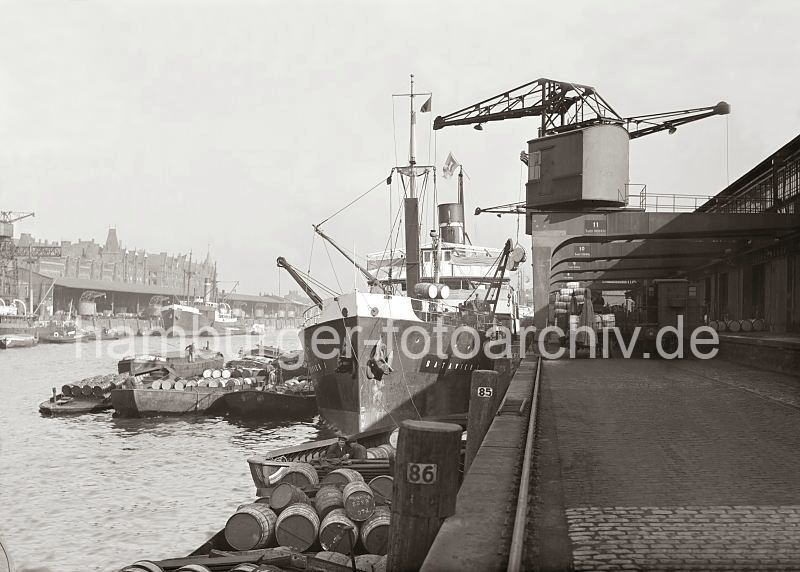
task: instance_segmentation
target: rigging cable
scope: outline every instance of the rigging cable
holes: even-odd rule
[[[384,177],[379,180],[375,185],[365,192],[360,195],[349,203],[316,225],[320,226],[322,225],[348,208],[371,192],[377,188],[382,184],[385,184],[386,178]]]
[[[341,291],[344,291],[338,278],[338,274],[336,272],[334,264],[330,255],[330,253],[328,247],[326,243],[323,243],[327,255],[333,272],[338,285]]]

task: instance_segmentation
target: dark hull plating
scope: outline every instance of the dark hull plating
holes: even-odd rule
[[[424,338],[436,340],[433,323],[405,320],[393,320],[394,333],[389,332],[384,318],[351,317],[307,327],[303,333],[310,374],[314,382],[320,414],[339,431],[346,434],[354,434],[380,427],[396,426],[403,419],[436,418],[465,414],[468,410],[470,375],[473,370],[492,366],[481,352],[474,352],[476,336],[461,334],[456,339],[460,355],[476,354],[471,357],[455,357],[450,337],[456,327],[444,326],[440,351],[434,341],[426,351]],[[379,380],[370,364],[378,339],[388,348],[390,371]],[[340,340],[345,339],[346,328],[353,333],[351,339],[353,351],[346,346],[338,348],[330,342],[334,336],[325,333],[325,327],[334,328]],[[404,335],[408,341],[409,352],[398,351]],[[315,346],[330,357],[321,357],[313,350]],[[316,344],[311,342],[319,328]],[[411,328],[413,333],[405,332]]]

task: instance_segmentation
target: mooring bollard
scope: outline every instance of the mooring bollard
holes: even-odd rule
[[[402,572],[419,570],[444,519],[454,514],[459,482],[459,456],[462,429],[458,425],[447,423],[408,420],[401,423],[396,458],[387,572]]]
[[[477,370],[472,373],[467,430],[467,438],[464,473],[467,473],[494,418],[500,399],[500,380],[503,374],[490,370]]]

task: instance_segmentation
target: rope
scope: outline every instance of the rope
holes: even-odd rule
[[[340,290],[344,291],[338,278],[338,274],[336,272],[335,267],[332,261],[328,247],[326,243],[323,243],[325,248],[326,253],[328,257],[331,267]]]
[[[360,195],[355,199],[340,209],[335,212],[327,218],[320,222],[317,226],[320,226],[327,222],[348,208],[371,192],[386,182],[386,178],[384,177],[372,187],[368,190]]]

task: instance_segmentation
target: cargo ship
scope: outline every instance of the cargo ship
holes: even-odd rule
[[[237,320],[226,303],[208,303],[200,302],[195,305],[184,302],[169,305],[164,307],[161,314],[164,329],[168,336],[181,336],[190,337],[208,335],[240,335],[248,333],[246,327]]]
[[[378,428],[395,426],[405,418],[462,418],[468,410],[470,375],[475,369],[492,369],[493,364],[483,347],[504,313],[509,327],[518,324],[516,297],[506,270],[513,271],[524,258],[524,251],[507,241],[503,249],[485,249],[466,244],[463,217],[463,170],[459,179],[459,202],[439,206],[439,230],[431,232],[432,243],[420,249],[419,207],[416,180],[433,171],[433,167],[416,165],[414,138],[415,113],[412,76],[409,165],[392,169],[392,173],[400,176],[408,193],[404,201],[405,249],[370,257],[365,269],[316,227],[317,232],[353,263],[370,284],[369,292],[351,291],[322,300],[302,275],[281,257],[277,264],[287,270],[315,303],[302,331],[308,369],[315,385],[319,413],[340,433],[350,435]]]

